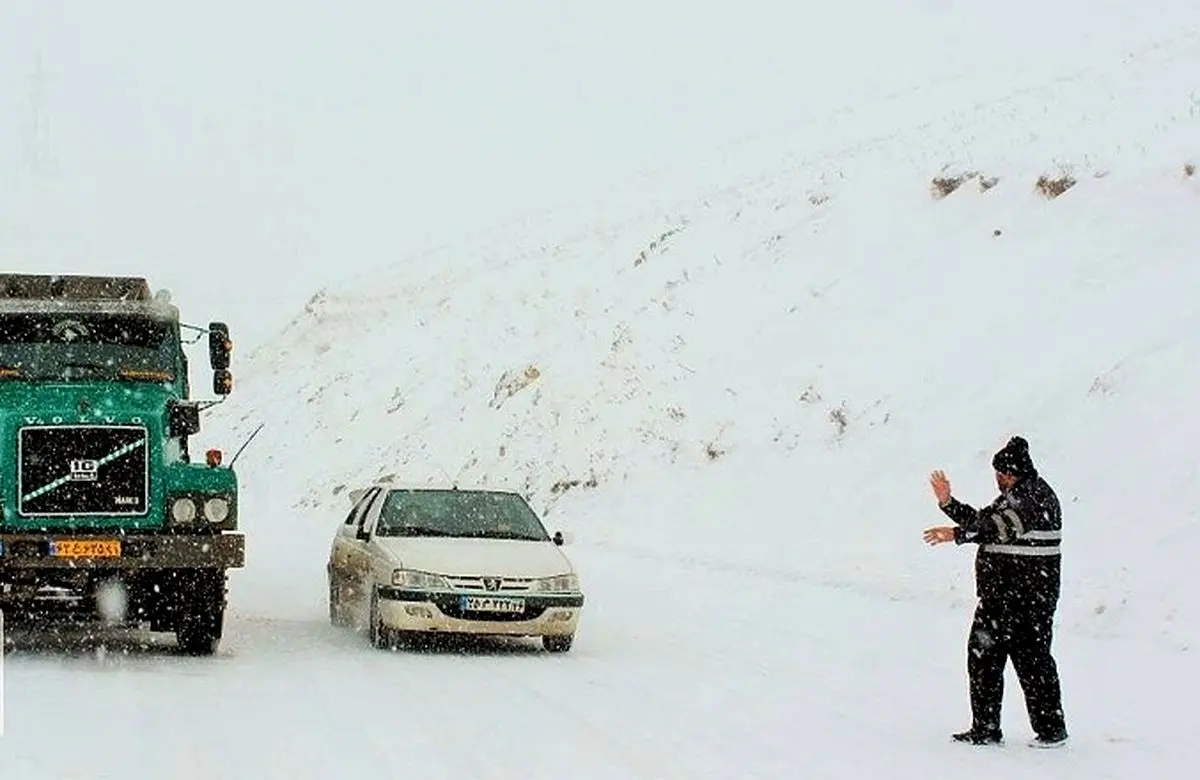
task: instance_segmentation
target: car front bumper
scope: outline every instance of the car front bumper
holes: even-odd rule
[[[583,594],[534,594],[434,592],[389,587],[380,589],[378,607],[381,622],[389,629],[400,631],[453,633],[484,635],[533,636],[571,635],[575,633],[584,601]],[[524,602],[524,609],[519,613],[470,612],[464,609],[463,598],[480,596],[489,598],[516,599]]]

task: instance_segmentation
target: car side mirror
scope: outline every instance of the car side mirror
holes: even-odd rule
[[[187,437],[199,433],[201,429],[199,405],[173,401],[168,405],[168,433],[171,438]]]
[[[558,546],[571,545],[574,540],[574,535],[570,532],[556,531],[553,537],[553,542]]]
[[[360,527],[356,530],[356,538],[361,541],[370,541],[370,532],[366,528]]]

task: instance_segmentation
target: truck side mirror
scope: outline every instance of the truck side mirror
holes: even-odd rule
[[[233,386],[233,375],[226,369],[214,371],[213,380],[213,391],[218,395],[226,396],[232,392]]]
[[[216,371],[220,371],[230,368],[230,357],[233,347],[229,334],[228,326],[224,323],[218,322],[211,322],[209,328],[209,351],[211,367]]]
[[[199,433],[201,428],[199,405],[174,401],[168,405],[168,433],[171,438],[186,437]]]

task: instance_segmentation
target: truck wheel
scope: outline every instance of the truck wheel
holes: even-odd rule
[[[222,639],[225,607],[225,574],[223,570],[197,572],[195,576],[184,578],[191,587],[179,593],[179,610],[175,629],[178,646],[186,655],[207,656],[215,653]]]
[[[548,635],[542,637],[543,646],[546,651],[554,653],[561,653],[569,651],[573,643],[573,635]]]

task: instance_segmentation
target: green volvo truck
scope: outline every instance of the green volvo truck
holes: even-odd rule
[[[7,627],[26,626],[36,633],[69,623],[174,633],[180,650],[196,656],[215,653],[223,634],[228,570],[244,566],[244,536],[238,532],[238,479],[218,448],[194,454],[188,439],[199,432],[202,410],[222,401],[232,390],[230,330],[220,322],[204,328],[182,324],[167,292],[153,293],[144,278],[67,275],[0,274],[0,605]],[[185,346],[207,337],[215,400],[193,400]]]

